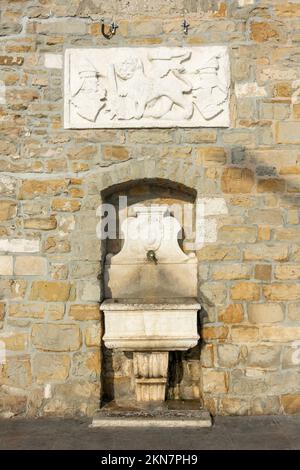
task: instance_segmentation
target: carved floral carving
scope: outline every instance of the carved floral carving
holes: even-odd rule
[[[219,46],[189,48],[138,48],[70,49],[66,51],[65,62],[65,127],[70,128],[102,127],[106,128],[121,127],[161,127],[180,126],[189,127],[210,126],[229,126],[229,65],[227,48]]]

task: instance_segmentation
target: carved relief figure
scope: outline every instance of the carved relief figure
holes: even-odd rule
[[[223,111],[222,104],[226,101],[228,94],[226,83],[222,83],[218,75],[220,56],[215,56],[208,60],[205,64],[195,71],[193,83],[193,102],[199,111],[206,120],[209,120],[215,117]]]
[[[71,50],[67,52],[66,69],[70,75],[67,75],[66,100],[67,111],[66,116],[67,127],[73,123],[80,128],[89,127],[167,127],[174,123],[175,125],[192,127],[201,125],[207,127],[215,125],[228,127],[229,119],[229,61],[226,47],[220,46],[184,48],[177,47],[92,49],[88,52],[77,50]],[[294,92],[294,100],[299,98],[299,89]]]
[[[192,86],[187,79],[183,75],[183,68],[173,64],[171,55],[166,59],[170,62],[160,70],[153,68],[152,72],[150,76],[146,76],[144,72],[144,68],[141,60],[136,58],[129,58],[120,63],[114,64],[114,76],[117,98],[114,103],[117,117],[119,119],[141,119],[142,117],[161,118],[172,109],[173,105],[177,105],[182,110],[180,119],[186,119],[190,118],[193,112],[193,108],[192,103],[185,99],[184,94],[192,91]]]
[[[106,105],[106,100],[107,90],[100,81],[101,75],[99,72],[90,65],[86,70],[82,70],[79,72],[79,76],[81,83],[79,87],[73,95],[71,101],[78,113],[81,117],[90,121],[95,122],[100,112]]]

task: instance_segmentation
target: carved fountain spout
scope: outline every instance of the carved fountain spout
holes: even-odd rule
[[[147,253],[147,260],[155,264],[157,264],[158,260],[157,261],[156,255],[154,250],[149,250]]]

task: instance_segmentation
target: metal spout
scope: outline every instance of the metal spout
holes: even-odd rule
[[[147,260],[150,262],[155,264],[156,265],[158,261],[156,257],[156,255],[154,250],[149,250],[147,253]]]

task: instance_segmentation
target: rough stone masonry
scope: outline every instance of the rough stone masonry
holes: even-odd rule
[[[180,398],[199,399],[212,414],[291,414],[300,412],[300,241],[299,211],[300,197],[300,5],[298,1],[210,0],[125,1],[79,0],[1,0],[0,47],[0,171],[0,343],[1,349],[0,416],[92,415],[98,407],[102,393],[101,339],[103,332],[99,308],[101,263],[100,242],[96,236],[96,210],[101,202],[101,191],[114,185],[144,178],[167,180],[193,189],[213,206],[216,199],[228,209],[212,211],[216,238],[207,242],[197,253],[199,264],[199,299],[204,307],[201,316],[201,354],[185,358]],[[231,68],[231,124],[229,128],[109,129],[71,130],[63,128],[63,53],[66,48],[149,46],[227,45],[229,49]],[[115,357],[111,366],[110,379],[122,384],[130,366],[127,360]],[[101,33],[101,17],[118,21],[117,33],[108,40]],[[181,24],[185,17],[190,24],[188,35],[183,34]]]

